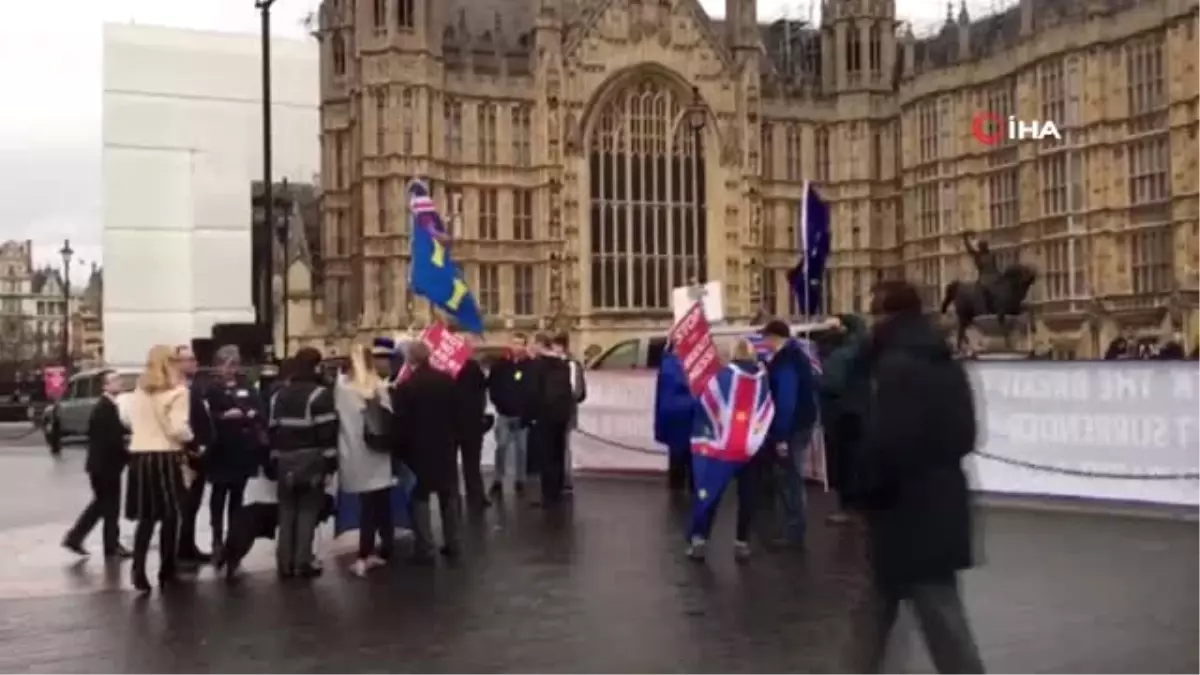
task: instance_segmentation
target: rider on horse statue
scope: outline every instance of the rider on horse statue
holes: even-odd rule
[[[978,282],[984,297],[986,307],[990,309],[995,306],[995,284],[999,277],[999,271],[995,253],[990,251],[989,245],[986,241],[974,236],[970,231],[962,234],[965,246],[972,258],[978,274]]]

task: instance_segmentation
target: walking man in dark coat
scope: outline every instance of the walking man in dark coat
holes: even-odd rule
[[[970,383],[962,364],[954,358],[943,336],[924,314],[918,292],[907,282],[891,281],[877,287],[872,306],[877,319],[868,348],[873,391],[863,437],[859,471],[861,494],[867,518],[869,549],[876,591],[865,608],[865,637],[856,650],[867,661],[858,672],[881,672],[885,649],[901,600],[911,602],[934,665],[942,673],[983,673],[983,665],[965,613],[958,585],[958,572],[972,566],[972,531],[969,488],[962,462],[976,447],[976,420]]]
[[[104,556],[109,559],[129,557],[130,552],[119,544],[119,530],[121,479],[128,457],[125,438],[126,430],[120,418],[116,400],[122,389],[121,378],[115,371],[106,371],[102,376],[103,393],[91,413],[87,428],[88,446],[85,468],[89,477],[93,498],[63,540],[63,547],[80,555],[89,555],[82,543],[98,522],[103,519],[103,544]]]
[[[411,501],[414,542],[413,562],[424,564],[433,563],[432,519],[430,509],[430,496],[437,495],[442,524],[443,544],[441,551],[447,558],[459,555],[458,528],[457,444],[460,438],[462,415],[457,384],[452,376],[431,367],[429,347],[422,342],[414,342],[409,346],[407,361],[411,367],[411,374],[393,390],[393,433],[397,453],[417,478]]]

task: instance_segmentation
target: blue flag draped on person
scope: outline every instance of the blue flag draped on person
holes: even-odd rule
[[[483,334],[483,321],[478,304],[463,278],[461,270],[451,259],[450,236],[436,208],[427,185],[418,179],[409,183],[408,191],[411,216],[411,260],[410,287],[415,294],[424,297],[450,317],[465,330],[478,334]]]
[[[819,195],[810,180],[804,182],[799,214],[798,231],[801,258],[788,275],[789,284],[805,316],[821,313],[826,265],[831,243],[829,204]]]
[[[723,367],[711,380],[699,399],[703,414],[696,416],[696,425],[692,440],[692,461],[695,492],[691,522],[688,532],[689,541],[694,545],[708,538],[717,506],[729,483],[743,466],[757,453],[767,437],[775,411],[766,370],[756,364],[748,365],[735,361]]]

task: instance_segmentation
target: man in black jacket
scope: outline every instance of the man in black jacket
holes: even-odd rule
[[[911,602],[935,666],[940,672],[983,673],[983,666],[958,592],[957,573],[973,565],[969,486],[961,461],[975,449],[976,421],[971,385],[962,364],[955,360],[942,333],[925,317],[917,289],[903,280],[882,283],[875,291],[872,308],[877,317],[868,350],[872,389],[859,460],[860,495],[867,519],[869,547],[876,591],[867,606],[863,625],[867,631],[856,652],[868,661],[857,672],[880,672],[888,637],[902,600]]]
[[[204,564],[211,560],[211,556],[199,548],[196,541],[196,521],[202,504],[207,475],[205,471],[206,455],[214,437],[214,427],[206,402],[206,392],[203,382],[197,381],[198,362],[191,348],[181,344],[176,350],[176,365],[186,380],[190,396],[189,422],[194,437],[186,449],[189,465],[197,474],[182,497],[180,528],[178,544],[178,558],[181,563],[192,565]]]
[[[487,394],[487,379],[480,364],[473,358],[469,358],[458,375],[456,384],[462,409],[462,421],[459,430],[458,446],[461,456],[464,488],[468,507],[474,511],[486,509],[490,504],[484,490],[481,468],[483,437],[492,426],[486,414]]]
[[[320,369],[322,356],[315,348],[304,347],[289,361],[285,384],[272,395],[268,424],[270,455],[270,477],[276,479],[279,508],[279,527],[276,556],[277,572],[281,578],[318,576],[322,570],[316,563],[313,552],[313,540],[325,501],[325,486],[330,476],[336,471],[339,423],[332,392],[321,380]]]
[[[535,339],[537,354],[529,366],[531,403],[526,420],[529,431],[529,448],[530,460],[540,478],[541,495],[540,504],[547,508],[555,506],[562,502],[566,477],[566,444],[570,424],[576,412],[569,362],[555,351],[552,339],[548,334],[539,334]]]
[[[429,347],[422,342],[413,342],[406,357],[412,373],[392,391],[394,418],[393,431],[395,451],[417,478],[411,497],[412,521],[414,536],[413,563],[428,564],[433,561],[432,521],[429,501],[436,494],[441,516],[443,540],[441,551],[447,558],[459,555],[457,465],[456,446],[462,422],[462,409],[455,379],[431,366]]]
[[[85,469],[88,474],[93,497],[63,541],[64,547],[80,555],[89,555],[82,543],[99,520],[103,519],[103,546],[105,558],[128,558],[131,553],[119,544],[119,530],[121,478],[128,456],[125,438],[126,430],[119,414],[115,398],[122,392],[121,378],[115,371],[102,373],[103,393],[91,413],[88,424],[88,448]]]
[[[511,458],[514,474],[514,489],[518,494],[522,493],[527,469],[527,430],[522,421],[527,417],[529,402],[529,379],[526,374],[529,363],[527,338],[524,334],[518,333],[513,336],[508,355],[493,364],[488,375],[488,393],[497,415],[495,422],[495,439],[494,478],[490,491],[493,497],[501,497],[506,471]]]

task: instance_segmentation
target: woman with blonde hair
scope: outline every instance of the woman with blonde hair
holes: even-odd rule
[[[130,430],[128,487],[126,498],[126,517],[137,522],[134,539],[132,576],[133,586],[143,593],[151,590],[146,575],[146,560],[155,526],[161,523],[159,583],[165,585],[175,581],[180,509],[186,488],[184,446],[194,437],[189,424],[189,392],[177,367],[174,348],[158,344],[149,351],[144,369],[129,399],[127,411]]]
[[[394,484],[389,433],[392,407],[387,382],[376,372],[370,346],[357,344],[351,348],[348,373],[339,376],[335,391],[335,405],[340,421],[338,442],[339,464],[339,491],[345,495],[358,495],[360,508],[358,557],[351,569],[358,576],[364,576],[371,570],[383,565],[391,555],[394,537],[394,525],[391,501],[391,491]]]

